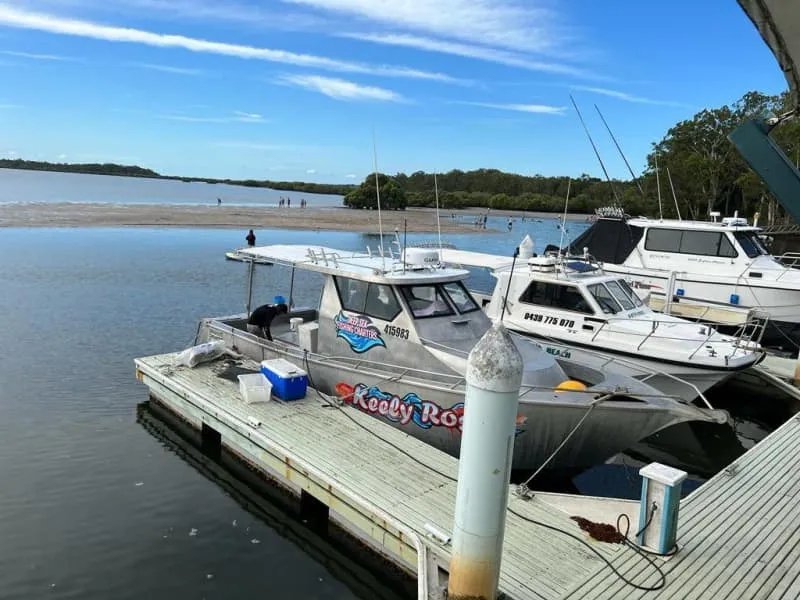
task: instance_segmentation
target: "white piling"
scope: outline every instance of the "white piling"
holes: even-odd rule
[[[522,357],[502,323],[496,323],[483,337],[469,354],[466,373],[466,392],[448,590],[448,600],[471,599],[495,600],[498,586],[518,404],[523,368]]]
[[[795,363],[794,374],[792,381],[795,385],[800,386],[800,351]]]

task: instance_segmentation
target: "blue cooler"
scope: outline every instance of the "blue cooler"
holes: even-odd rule
[[[261,362],[260,369],[263,374],[272,385],[272,394],[278,398],[285,401],[300,399],[305,397],[308,381],[308,377],[306,372],[287,360],[279,358],[280,359],[265,360]]]

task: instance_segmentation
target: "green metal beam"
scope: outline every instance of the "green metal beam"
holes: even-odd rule
[[[756,118],[744,122],[730,134],[729,138],[747,164],[764,182],[769,190],[782,206],[793,218],[796,222],[800,223],[800,172],[769,135],[770,126],[764,119]]]

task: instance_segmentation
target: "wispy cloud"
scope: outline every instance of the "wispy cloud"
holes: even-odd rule
[[[33,53],[18,51],[4,50],[0,50],[0,54],[5,55],[36,60],[55,61],[75,61],[80,59],[73,57],[60,55],[44,54]]]
[[[157,64],[132,62],[133,63],[128,63],[129,66],[161,72],[171,74],[194,76],[200,76],[207,75],[207,72],[200,69],[188,68]]]
[[[536,104],[510,103],[496,103],[478,102],[458,101],[454,103],[503,110],[537,114],[562,115],[567,108],[548,105]]]
[[[356,179],[358,176],[355,174],[350,173],[352,174],[347,174],[346,173],[345,178],[350,179]]]
[[[280,78],[281,82],[317,92],[337,100],[354,101],[380,101],[403,102],[407,101],[403,96],[391,90],[372,86],[365,86],[341,79],[310,75],[285,75]]]
[[[233,123],[237,122],[248,123],[266,123],[262,116],[256,113],[247,113],[240,111],[233,111],[232,116],[203,116],[179,114],[170,114],[158,115],[159,118],[169,120],[196,123]]]
[[[315,169],[307,169],[306,172],[308,174],[316,174],[317,170]]]
[[[591,76],[582,70],[569,65],[553,62],[537,60],[525,56],[515,52],[471,44],[441,40],[413,35],[405,34],[377,34],[343,33],[338,36],[387,45],[407,47],[425,51],[442,53],[491,62],[533,71],[584,77]]]
[[[435,2],[422,0],[282,0],[287,3],[308,6],[336,13],[357,17],[402,29],[419,31],[447,38],[529,52],[552,52],[570,36],[558,23],[557,15],[545,7],[541,0],[528,0],[524,3],[512,0],[439,0]]]
[[[13,109],[22,108],[21,105],[8,103],[0,103],[0,109]]]
[[[149,17],[168,20],[177,19],[184,21],[204,21],[218,23],[231,23],[257,29],[277,29],[285,31],[296,31],[314,29],[322,30],[326,24],[325,19],[307,12],[292,12],[285,10],[268,10],[256,5],[239,2],[212,0],[116,0],[108,5],[92,3],[92,9],[140,16],[144,10]],[[54,0],[58,2],[81,2],[81,0]]]
[[[680,108],[689,108],[688,104],[673,101],[653,99],[634,95],[625,92],[598,87],[582,86],[571,86],[572,89],[606,96],[628,102],[635,103],[675,107]]]
[[[263,116],[258,113],[253,113],[235,110],[237,111],[233,111],[235,116],[236,120],[244,122],[264,122]]]
[[[140,44],[163,48],[181,48],[189,51],[265,61],[333,71],[430,80],[454,83],[464,82],[442,73],[424,71],[401,66],[373,65],[281,50],[218,42],[178,35],[161,34],[137,29],[103,25],[88,21],[61,17],[18,9],[5,5],[0,5],[0,25],[114,42]]]

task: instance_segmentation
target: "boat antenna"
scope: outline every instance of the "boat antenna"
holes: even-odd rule
[[[435,197],[436,203],[437,231],[438,231],[439,258],[440,264],[442,260],[441,249],[442,249],[441,234],[440,219],[439,202],[438,187],[437,174],[434,170]]]
[[[380,252],[382,259],[382,268],[385,273],[385,260],[383,248],[383,241],[382,218],[381,213],[380,190],[378,172],[376,140],[375,130],[373,126],[373,159],[374,165],[377,200],[377,205],[379,226],[380,246]]]
[[[614,143],[626,166],[643,199],[647,199],[638,178],[635,175],[628,161],[609,126],[606,121],[598,106],[595,104],[594,106]]]
[[[502,323],[505,313],[507,309],[507,301],[510,291],[511,280],[513,276],[516,260],[519,254],[519,245],[515,249],[512,259],[511,269],[509,273],[509,278],[503,302],[500,318],[500,322]]]
[[[621,207],[621,203],[618,196],[615,188],[609,176],[601,157],[584,121],[582,116],[571,94],[570,93],[569,97],[579,117],[580,121],[603,171],[610,186],[617,205]]]
[[[668,166],[666,169],[671,190],[675,205],[678,220],[682,220],[681,217],[678,203],[673,184]]]
[[[403,267],[403,272],[404,274],[406,269],[407,235],[407,219],[404,218],[404,234],[402,254],[401,255]]]
[[[659,217],[663,222],[663,216],[661,195],[660,186],[659,172],[658,163],[658,152],[656,148],[655,155],[655,163],[657,186],[657,191],[659,210]]]
[[[568,187],[565,202],[564,215],[561,226],[561,232],[559,244],[559,251],[558,255],[561,257],[562,250],[565,230],[565,226],[568,208],[568,204],[570,195],[571,183],[571,178],[568,178]]]

